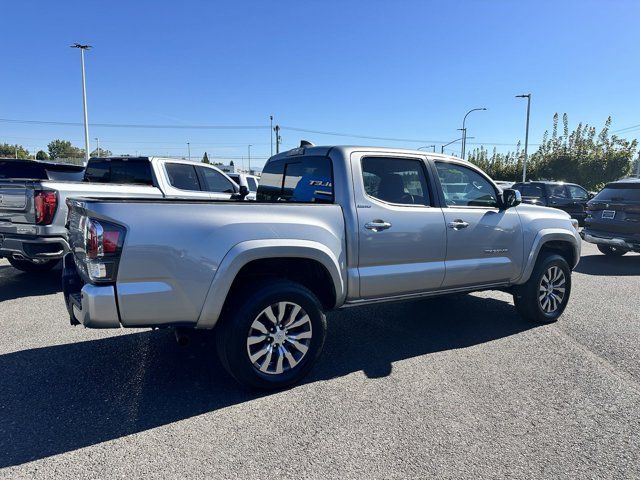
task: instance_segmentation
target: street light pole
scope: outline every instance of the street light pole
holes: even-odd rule
[[[97,138],[95,138],[97,146],[96,148],[97,156],[100,157],[99,139],[99,138],[95,137]]]
[[[467,136],[466,135],[467,131],[465,125],[466,119],[469,114],[475,111],[485,111],[488,109],[484,107],[479,107],[481,108],[475,108],[468,111],[465,115],[463,119],[462,129],[462,142],[461,155],[462,159],[465,159],[466,149],[466,140]]]
[[[522,182],[526,182],[526,172],[528,156],[528,146],[529,126],[530,114],[531,94],[524,94],[520,95],[517,95],[516,98],[527,98],[527,111],[526,124],[525,145],[523,166],[523,171]]]
[[[418,148],[417,150],[421,150],[425,148],[432,148],[434,153],[435,153],[436,144],[435,146],[435,144],[433,145],[423,146]]]
[[[454,143],[460,141],[464,139],[464,137],[461,137],[441,146],[441,153],[444,153],[444,149],[445,147]],[[468,138],[472,139],[475,137],[470,137]]]
[[[84,45],[76,43],[70,47],[80,49],[81,57],[82,83],[83,106],[84,118],[85,149],[85,162],[88,162],[89,158],[89,140],[88,119],[87,108],[86,89],[85,72],[84,51],[88,49],[93,48],[89,45]]]
[[[273,156],[273,115],[270,115],[270,143],[271,151],[270,156]]]
[[[190,142],[187,142],[188,150],[188,159],[190,162],[191,158],[190,147]]]
[[[250,143],[248,146],[248,173],[251,174],[251,149],[252,145]]]

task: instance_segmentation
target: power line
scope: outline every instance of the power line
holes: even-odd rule
[[[118,128],[132,128],[163,129],[200,129],[241,130],[264,129],[269,129],[269,126],[243,125],[169,125],[147,124],[125,124],[103,123],[89,123],[93,127]],[[1,123],[16,123],[23,124],[44,125],[75,126],[82,126],[82,123],[74,122],[43,121],[38,120],[0,119]]]

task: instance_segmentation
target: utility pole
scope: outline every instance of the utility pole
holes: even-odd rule
[[[273,115],[270,115],[270,146],[271,150],[270,152],[270,156],[273,156]]]
[[[97,155],[98,157],[102,156],[100,154],[99,142],[99,138],[97,137],[95,138],[97,147],[96,148]]]
[[[531,94],[524,94],[520,95],[517,95],[516,98],[527,98],[527,111],[526,124],[525,145],[524,154],[522,182],[526,182],[526,172],[528,156],[528,146],[529,126],[530,114]]]
[[[248,173],[251,174],[251,149],[252,145],[250,143],[248,146]]]
[[[465,115],[463,119],[462,129],[458,129],[462,131],[462,135],[463,135],[462,139],[461,158],[465,160],[466,148],[466,138],[467,130],[465,126],[466,119],[469,114],[475,111],[485,111],[488,109],[484,107],[479,107],[481,108],[475,108],[468,111]]]
[[[276,154],[278,154],[279,153],[280,145],[281,138],[279,132],[280,132],[280,128],[279,125],[276,125],[274,129],[276,136]]]
[[[190,142],[187,142],[188,152],[188,159],[190,162],[191,158],[190,147]]]
[[[83,106],[84,120],[85,149],[85,162],[88,162],[89,158],[89,140],[88,119],[87,108],[86,89],[85,72],[84,51],[88,49],[93,48],[89,45],[83,45],[76,43],[70,47],[80,49],[81,57],[82,83]]]

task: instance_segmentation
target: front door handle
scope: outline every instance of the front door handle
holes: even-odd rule
[[[461,219],[457,219],[455,220],[454,220],[448,224],[448,227],[454,229],[454,230],[458,230],[463,228],[467,228],[470,224],[466,222]]]
[[[380,220],[379,219],[369,222],[364,225],[366,229],[372,230],[376,232],[380,231],[385,230],[391,227],[392,225],[391,223]]]

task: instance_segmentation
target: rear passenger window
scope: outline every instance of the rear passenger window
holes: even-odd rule
[[[515,188],[520,191],[523,197],[542,198],[544,195],[543,191],[541,187],[537,185],[527,185],[521,184]]]
[[[328,203],[332,203],[334,198],[332,169],[330,160],[326,157],[300,157],[298,158],[286,159],[270,162],[263,171],[257,191],[257,200],[269,202]]]
[[[167,163],[165,166],[170,184],[174,187],[182,190],[197,191],[201,190],[199,181],[196,172],[195,167],[191,165],[171,163]]]
[[[370,196],[389,203],[409,205],[431,205],[429,191],[427,185],[423,161],[418,160],[397,158],[373,157],[367,157],[362,160],[363,179],[366,194]]]

